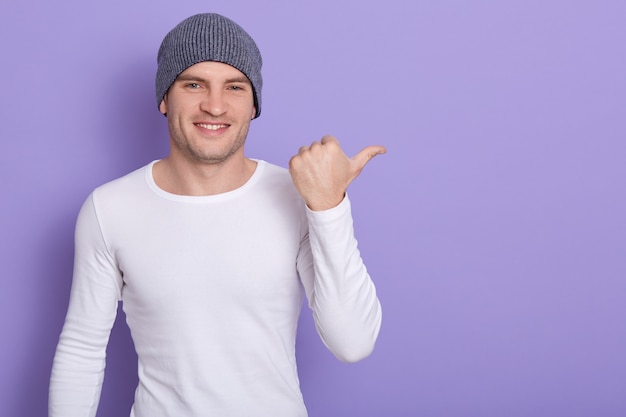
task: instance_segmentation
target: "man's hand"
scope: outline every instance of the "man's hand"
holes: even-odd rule
[[[343,199],[348,186],[360,173],[370,159],[377,155],[385,153],[386,149],[382,146],[369,146],[361,150],[358,154],[351,158],[347,157],[341,148],[337,139],[331,136],[324,136],[320,142],[315,142],[310,146],[302,146],[296,156],[292,157],[289,163],[289,170],[295,186],[311,210],[325,210],[337,206]]]

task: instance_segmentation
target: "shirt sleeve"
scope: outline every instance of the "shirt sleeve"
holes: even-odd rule
[[[313,316],[317,330],[327,348],[339,359],[346,362],[355,362],[368,356],[372,351],[380,329],[382,318],[382,311],[374,285],[361,258],[354,233],[350,202],[347,195],[337,207],[323,211],[312,211],[307,209],[309,231],[302,243],[298,260],[298,269]]]
[[[118,302],[121,297],[122,278],[113,256],[109,252],[102,235],[92,194],[82,207],[78,217],[75,235],[75,250],[74,273],[68,311],[57,347],[52,369],[49,392],[49,417],[92,417],[96,415],[104,374],[106,348],[111,330],[117,313]]]

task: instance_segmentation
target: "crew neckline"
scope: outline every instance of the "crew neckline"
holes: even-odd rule
[[[266,167],[266,161],[254,159],[250,159],[256,162],[256,167],[250,178],[241,186],[233,190],[223,193],[205,196],[197,196],[173,194],[164,190],[157,185],[153,176],[153,168],[155,163],[159,162],[159,160],[155,160],[151,162],[146,166],[144,171],[145,175],[145,179],[151,191],[160,197],[173,201],[192,203],[202,203],[219,201],[235,197],[243,193],[257,182]]]

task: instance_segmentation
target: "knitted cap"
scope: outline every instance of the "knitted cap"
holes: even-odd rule
[[[260,52],[255,42],[245,30],[231,20],[218,14],[207,13],[192,16],[184,20],[168,33],[161,44],[158,54],[158,66],[156,76],[156,92],[157,106],[159,106],[168,90],[179,74],[194,64],[206,61],[216,61],[230,65],[245,74],[252,84],[254,103],[256,110],[255,118],[261,114],[261,97],[262,79],[261,72],[262,60]]]

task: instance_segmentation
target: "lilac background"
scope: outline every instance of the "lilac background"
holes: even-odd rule
[[[167,152],[166,122],[156,111],[153,89],[156,50],[164,34],[183,18],[200,11],[218,11],[236,20],[256,38],[265,58],[264,114],[252,124],[247,154],[285,166],[297,149],[329,132],[337,136],[351,155],[367,144],[386,144],[389,153],[373,160],[350,190],[361,251],[376,282],[384,308],[384,325],[374,355],[353,366],[339,363],[322,347],[305,309],[298,341],[302,388],[312,417],[357,416],[501,417],[626,416],[626,52],[626,5],[623,1],[433,1],[387,0],[382,2],[322,0],[311,2],[236,0],[217,2],[149,0],[93,2],[80,1],[8,0],[0,3],[1,98],[0,103],[1,261],[0,316],[0,416],[45,416],[50,366],[67,305],[72,270],[73,226],[78,209],[92,188],[162,156]],[[127,416],[136,377],[132,345],[121,314],[113,331],[100,417]]]

